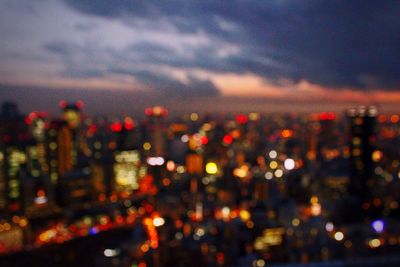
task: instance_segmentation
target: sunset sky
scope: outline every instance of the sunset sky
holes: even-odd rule
[[[338,0],[303,1],[293,0],[247,1],[243,0],[221,1],[170,0],[166,1],[100,0],[0,0],[0,100],[18,101],[23,109],[51,109],[60,98],[83,99],[92,112],[103,113],[105,108],[118,112],[129,112],[128,106],[141,106],[159,104],[187,107],[238,107],[255,108],[266,103],[294,108],[298,105],[305,105],[319,109],[336,103],[340,107],[356,103],[371,103],[395,107],[400,103],[400,1]]]

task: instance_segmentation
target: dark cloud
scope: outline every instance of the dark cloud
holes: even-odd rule
[[[166,20],[172,23],[183,33],[202,31],[222,42],[202,50],[193,50],[191,59],[175,55],[164,48],[147,46],[137,48],[156,62],[182,67],[197,67],[215,71],[226,71],[240,73],[251,72],[271,80],[290,79],[294,81],[305,79],[311,82],[333,87],[351,87],[355,89],[382,88],[397,91],[400,87],[400,78],[398,74],[400,38],[400,1],[393,0],[383,1],[362,0],[312,1],[283,0],[261,1],[186,1],[142,1],[120,0],[115,1],[65,0],[68,5],[81,13],[117,19],[128,23],[137,19],[152,21]],[[222,58],[215,57],[215,51],[223,42],[237,45],[240,49],[240,53]]]
[[[211,81],[199,79],[195,77],[188,77],[188,82],[183,82],[168,76],[158,73],[151,72],[146,70],[136,70],[128,71],[124,69],[110,69],[107,71],[116,74],[126,74],[131,75],[136,78],[143,84],[156,91],[163,94],[167,97],[178,97],[185,98],[189,97],[208,96],[215,96],[219,95],[219,91]]]
[[[163,46],[154,44],[140,43],[130,46],[124,50],[101,49],[100,51],[90,45],[77,45],[71,42],[57,41],[46,44],[44,48],[57,56],[63,61],[64,69],[63,76],[75,78],[86,78],[103,77],[110,74],[127,75],[132,76],[142,84],[165,95],[166,97],[175,96],[181,97],[214,96],[219,95],[219,91],[211,81],[189,76],[186,82],[181,81],[157,70],[144,70],[139,62],[143,63],[156,62],[160,63],[165,54],[173,54],[174,51]],[[139,50],[141,56],[131,63],[130,54]],[[102,53],[102,57],[97,56]]]

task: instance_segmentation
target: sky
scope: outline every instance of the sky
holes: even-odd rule
[[[394,0],[379,1],[367,0],[271,0],[267,1],[247,0],[216,1],[172,0],[166,1],[100,0],[0,0],[0,100],[15,100],[24,109],[54,110],[60,97],[68,100],[83,99],[89,111],[97,113],[124,113],[150,105],[163,104],[173,109],[242,110],[258,109],[281,110],[342,108],[356,104],[377,104],[384,108],[396,108],[400,102],[400,19],[400,1]]]

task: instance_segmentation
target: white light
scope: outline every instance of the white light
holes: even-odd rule
[[[334,230],[334,226],[332,222],[327,222],[325,226],[326,231],[330,232]]]
[[[270,180],[274,177],[273,176],[272,172],[266,172],[265,175],[265,179]]]
[[[150,157],[147,159],[147,163],[152,166],[161,166],[163,165],[165,161],[163,157]]]
[[[198,235],[200,237],[204,235],[205,233],[204,229],[200,228],[198,230],[197,228],[196,235]]]
[[[186,135],[182,135],[181,140],[183,143],[187,143],[189,140],[189,139],[188,135],[184,134]]]
[[[165,221],[163,218],[159,217],[153,219],[153,224],[155,227],[159,227],[163,225],[164,225]]]
[[[275,159],[277,156],[277,152],[275,150],[271,150],[269,153],[269,157],[272,159]]]
[[[287,158],[284,162],[284,166],[286,170],[290,170],[294,169],[295,165],[295,161],[293,159],[289,158]]]
[[[344,238],[344,234],[341,232],[336,232],[334,235],[335,240],[340,241],[342,241]]]
[[[36,197],[34,200],[35,203],[39,205],[42,204],[47,203],[48,200],[46,196],[39,196],[41,197]]]
[[[280,169],[279,169],[274,172],[276,173],[274,173],[277,178],[281,178],[283,175],[283,171]]]
[[[221,210],[223,218],[228,218],[230,213],[230,208],[228,207],[223,207]]]
[[[120,252],[119,249],[105,249],[104,251],[104,255],[107,257],[113,257],[119,255]]]

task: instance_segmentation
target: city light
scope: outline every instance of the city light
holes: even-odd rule
[[[266,172],[265,175],[265,179],[270,180],[273,178],[273,173],[271,172]]]
[[[206,173],[209,174],[217,174],[218,172],[218,168],[216,164],[217,163],[212,162],[208,162],[206,165]]]
[[[120,253],[119,249],[105,249],[104,252],[104,256],[109,257],[114,257],[119,255]]]
[[[342,241],[344,238],[344,234],[341,232],[339,231],[335,233],[334,236],[335,240],[338,241]]]
[[[295,165],[295,161],[293,159],[289,158],[287,158],[286,160],[285,158],[284,165],[284,166],[286,170],[290,170],[294,169]]]
[[[155,227],[159,227],[163,225],[164,225],[165,221],[164,219],[160,217],[157,217],[153,219],[153,223]]]
[[[27,132],[23,137],[26,143],[7,143],[12,136],[6,136],[0,148],[0,188],[6,189],[0,197],[0,206],[11,215],[0,220],[0,254],[31,248],[35,249],[47,244],[60,244],[78,238],[103,238],[103,233],[134,231],[137,245],[122,243],[114,248],[101,249],[103,260],[126,260],[127,255],[134,257],[134,264],[145,262],[164,249],[181,248],[183,242],[200,255],[210,255],[210,263],[226,264],[240,260],[242,256],[226,253],[220,242],[214,242],[216,236],[223,243],[234,245],[242,251],[254,254],[246,265],[265,266],[267,258],[273,264],[279,260],[278,251],[287,246],[286,239],[294,242],[310,256],[309,246],[320,246],[321,236],[328,236],[335,242],[323,245],[316,259],[324,260],[341,256],[357,244],[353,233],[362,229],[371,229],[361,233],[365,245],[359,251],[375,249],[386,252],[388,243],[395,252],[399,242],[396,230],[397,221],[390,216],[400,207],[391,190],[386,190],[388,198],[378,193],[391,186],[395,190],[394,179],[399,171],[400,163],[382,146],[364,147],[367,142],[377,142],[383,138],[397,138],[388,116],[382,123],[386,129],[383,135],[367,133],[368,138],[360,134],[368,118],[357,114],[347,117],[350,136],[341,128],[342,120],[333,120],[330,113],[311,115],[290,115],[290,119],[279,114],[254,119],[247,115],[231,116],[216,119],[208,115],[204,117],[205,123],[194,123],[201,119],[196,112],[166,121],[162,109],[155,107],[146,111],[147,117],[141,121],[125,116],[111,120],[82,116],[72,104],[66,104],[79,121],[77,126],[69,125],[64,117],[53,122],[49,117],[43,118],[40,138],[33,130],[41,113],[33,112],[20,118]],[[382,210],[378,220],[368,221],[367,217],[357,218],[351,213],[342,215],[348,204],[337,201],[338,191],[344,198],[351,196],[364,205],[349,204],[349,208],[361,210],[373,218]],[[358,185],[352,184],[369,163],[373,164],[368,174],[379,186],[372,187],[365,181]],[[44,219],[42,224],[31,217],[53,215],[53,209],[61,215],[53,220]],[[236,239],[231,237],[241,232],[247,241],[236,243]],[[360,190],[371,190],[372,198],[364,197]],[[302,260],[300,256],[290,255],[297,261]],[[161,256],[159,266],[166,264]],[[336,227],[330,220],[340,222]],[[127,233],[128,243],[132,240]]]
[[[334,230],[334,226],[332,222],[327,222],[325,226],[326,231],[331,232]]]
[[[368,245],[372,248],[376,248],[380,246],[381,246],[381,241],[378,239],[371,239],[368,243]]]
[[[147,163],[151,166],[161,166],[163,165],[165,161],[163,157],[150,157],[147,159]]]
[[[275,159],[277,156],[277,152],[275,150],[271,150],[268,155],[270,155],[268,156],[272,159]]]
[[[384,231],[384,222],[381,220],[376,220],[371,223],[372,228],[376,231],[374,232],[381,233]]]

